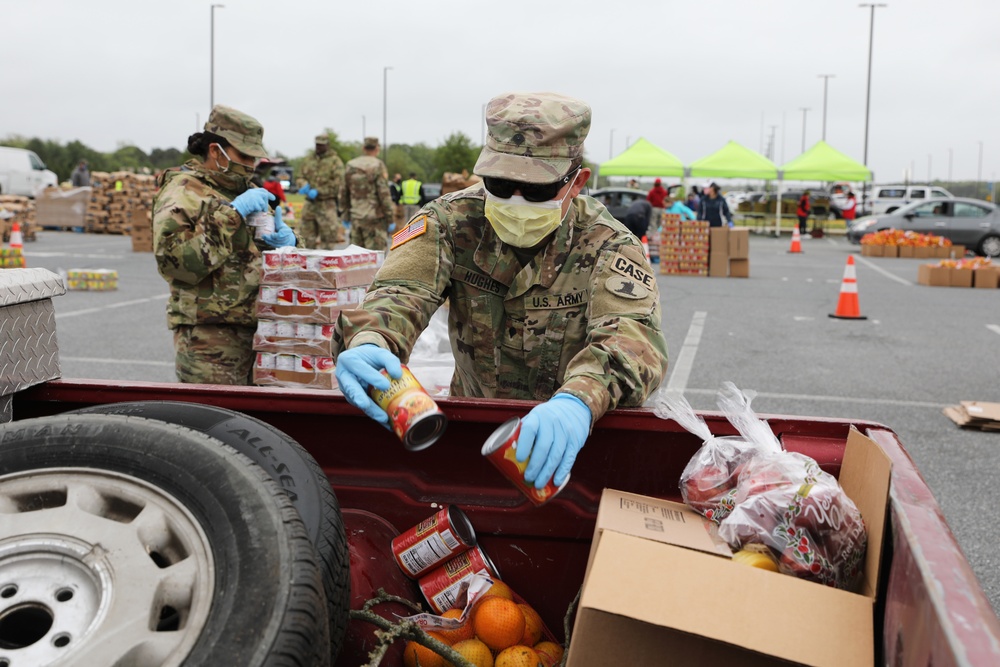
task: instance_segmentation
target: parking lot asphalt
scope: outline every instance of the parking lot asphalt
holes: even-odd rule
[[[1000,529],[992,511],[991,484],[1000,468],[1000,434],[961,430],[942,413],[943,408],[963,400],[999,401],[1000,290],[925,287],[916,284],[917,268],[924,260],[864,257],[843,238],[804,239],[802,254],[788,254],[788,239],[751,235],[749,279],[658,276],[671,365],[666,384],[683,391],[696,409],[716,410],[715,393],[724,380],[758,393],[752,405],[758,413],[878,421],[894,430],[922,472],[995,610],[1000,610]],[[70,292],[54,300],[63,377],[174,382],[172,337],[165,324],[166,283],[158,276],[151,253],[133,253],[129,237],[43,231],[24,248],[28,266],[52,269],[109,268],[119,272],[119,290],[110,292]],[[848,255],[855,257],[862,320],[832,320]]]

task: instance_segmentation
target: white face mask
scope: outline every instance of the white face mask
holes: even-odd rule
[[[543,202],[529,202],[519,195],[514,195],[507,199],[497,197],[486,191],[485,215],[499,238],[509,245],[520,248],[531,248],[538,244],[558,228],[563,221],[562,204],[565,198]]]

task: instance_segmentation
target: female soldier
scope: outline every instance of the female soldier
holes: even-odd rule
[[[272,193],[250,185],[255,159],[267,157],[262,145],[263,128],[256,119],[226,106],[216,105],[202,131],[189,136],[188,151],[195,157],[182,167],[163,172],[158,179],[159,190],[153,202],[154,252],[159,272],[171,287],[167,310],[168,326],[174,333],[176,375],[181,382],[242,385],[250,382],[253,361],[252,338],[256,327],[255,306],[262,260],[261,249],[296,245],[294,233],[280,220],[280,208],[275,211],[275,231],[256,242],[254,229],[245,223],[251,213],[268,211]]]

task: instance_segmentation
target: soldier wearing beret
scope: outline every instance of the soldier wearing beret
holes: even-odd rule
[[[492,99],[486,109],[487,141],[474,170],[484,181],[431,202],[393,236],[391,251],[360,308],[342,312],[338,322],[339,357],[335,368],[340,388],[349,401],[377,421],[387,422],[387,415],[365,394],[367,386],[389,388],[383,370],[396,379],[420,332],[444,300],[449,302],[449,329],[456,366],[450,387],[453,396],[543,400],[523,418],[516,458],[529,461],[524,478],[541,489],[552,477],[557,485],[564,482],[595,421],[615,406],[640,406],[661,381],[667,368],[667,346],[660,327],[661,316],[657,283],[639,241],[596,200],[579,194],[591,175],[583,163],[584,141],[590,128],[591,108],[579,100],[551,93],[528,94],[510,93]]]
[[[302,164],[300,174],[308,181],[298,192],[307,196],[301,219],[300,234],[304,248],[333,249],[345,240],[344,228],[340,221],[338,210],[344,210],[339,201],[340,193],[344,177],[344,164],[338,155],[329,149],[329,139],[326,134],[316,135],[314,152],[306,157]]]
[[[394,207],[385,164],[377,157],[380,150],[378,137],[365,137],[363,145],[363,155],[353,159],[347,163],[340,199],[343,211],[351,222],[350,243],[374,250],[388,250],[388,229],[393,220]]]
[[[275,195],[250,185],[256,159],[267,157],[262,144],[263,128],[257,120],[234,109],[220,105],[214,107],[202,131],[189,136],[188,151],[195,157],[182,167],[163,171],[158,180],[159,191],[153,200],[154,254],[159,272],[171,287],[167,308],[168,326],[174,333],[176,375],[181,382],[240,385],[249,384],[253,361],[252,339],[256,326],[255,308],[263,249],[295,245],[295,236],[281,220],[280,206],[275,212],[275,232],[255,240],[255,230],[245,222],[248,215],[267,212]]]

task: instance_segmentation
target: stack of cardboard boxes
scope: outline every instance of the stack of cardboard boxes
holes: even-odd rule
[[[150,211],[156,189],[154,177],[126,172],[92,172],[91,177],[91,198],[87,208],[85,226],[87,232],[124,234],[131,229],[133,214]]]
[[[258,385],[327,389],[335,389],[333,333],[340,310],[358,307],[383,258],[383,253],[354,246],[341,250],[308,250],[285,248],[264,253],[263,276],[256,308],[258,328],[254,338],[254,349],[257,353],[254,370],[254,382]]]
[[[148,207],[137,205],[132,209],[131,216],[131,230],[132,248],[133,252],[153,252],[151,213]]]
[[[717,227],[710,230],[710,248],[709,277],[728,277],[745,278],[749,277],[749,228],[740,228]]]
[[[936,264],[923,264],[918,267],[918,285],[934,286],[996,289],[1000,283],[1000,266],[992,264],[989,260],[984,261],[968,260],[945,260]]]
[[[19,223],[23,241],[32,241],[36,239],[36,207],[35,202],[27,197],[15,195],[0,195],[0,232],[3,242],[10,242],[10,233],[15,222]]]

